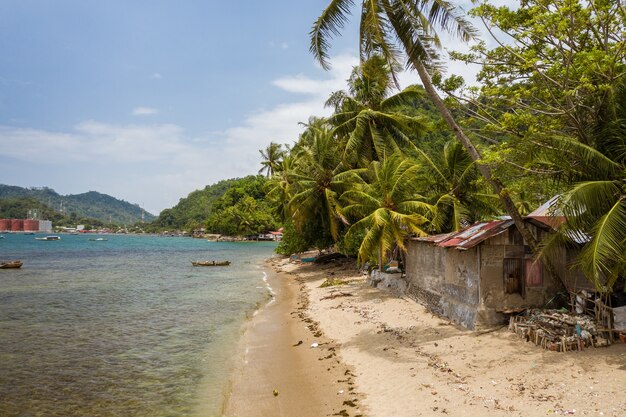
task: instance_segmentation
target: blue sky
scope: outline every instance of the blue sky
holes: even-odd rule
[[[297,124],[312,115],[328,114],[322,104],[331,92],[344,88],[351,68],[357,63],[356,19],[333,44],[333,70],[322,72],[308,51],[308,32],[315,19],[327,4],[326,0],[263,1],[251,0],[220,2],[209,0],[106,0],[0,0],[0,165],[0,183],[23,186],[48,186],[65,195],[95,190],[141,205],[154,214],[175,204],[192,191],[222,179],[253,174],[259,170],[259,150],[270,142],[293,143],[301,129]],[[417,82],[417,76],[409,74],[403,77],[404,85]]]

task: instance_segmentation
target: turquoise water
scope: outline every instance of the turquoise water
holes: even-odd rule
[[[263,260],[271,256],[275,245],[271,243],[216,243],[198,239],[148,236],[106,236],[108,241],[94,242],[84,235],[62,235],[61,241],[36,241],[32,235],[9,234],[0,240],[0,260],[21,259],[25,265],[19,270],[0,270],[0,416],[214,416],[219,415],[240,328],[245,319],[268,294],[263,282]],[[190,260],[227,259],[232,261],[231,267],[192,267]]]

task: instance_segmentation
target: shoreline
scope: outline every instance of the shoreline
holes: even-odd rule
[[[353,392],[351,370],[346,367],[337,356],[335,343],[323,335],[318,326],[307,314],[308,301],[302,283],[295,279],[294,275],[281,271],[277,264],[283,261],[268,260],[265,265],[267,269],[265,281],[269,291],[273,291],[273,297],[256,311],[244,326],[244,330],[237,347],[233,370],[222,410],[222,416],[231,417],[260,416],[283,416],[316,417],[330,415],[345,416],[346,403],[355,404],[358,399]],[[315,342],[317,347],[311,347]]]
[[[286,260],[275,260],[265,265],[277,272],[268,274],[271,285],[276,289],[277,301],[259,312],[249,323],[242,339],[240,359],[248,358],[248,365],[240,362],[229,403],[224,415],[229,417],[264,416],[337,416],[404,417],[440,415],[469,416],[475,415],[540,417],[551,414],[559,415],[618,416],[626,413],[626,398],[622,393],[626,380],[626,344],[615,344],[607,348],[590,348],[583,351],[562,353],[546,351],[523,341],[505,328],[495,328],[485,332],[473,332],[457,327],[427,311],[423,306],[413,301],[370,286],[350,262],[335,262],[329,265],[291,264]],[[321,284],[329,277],[344,281],[343,285],[320,288]],[[248,408],[232,409],[232,402],[247,402]],[[321,345],[313,350],[308,346],[315,340]],[[279,388],[279,395],[274,397],[271,390]],[[299,340],[304,341],[300,346],[292,347]]]

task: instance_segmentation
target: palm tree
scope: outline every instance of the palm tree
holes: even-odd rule
[[[262,167],[258,172],[261,174],[265,171],[268,178],[272,176],[276,170],[280,163],[280,159],[283,157],[284,153],[282,149],[282,145],[278,144],[272,141],[265,150],[259,150],[260,153],[263,159],[261,163]]]
[[[597,150],[573,140],[569,140],[567,152],[583,156],[579,160],[576,169],[580,175],[585,175],[580,182],[573,186],[559,198],[558,207],[568,220],[560,228],[556,243],[571,245],[584,243],[576,264],[601,293],[610,293],[617,280],[626,278],[626,82],[616,87],[614,102],[609,104],[604,111],[605,121],[596,132]]]
[[[366,166],[370,161],[382,159],[384,156],[405,150],[416,151],[412,138],[426,129],[421,118],[401,113],[402,106],[407,105],[420,98],[420,92],[413,88],[409,88],[397,94],[390,96],[394,84],[391,75],[391,70],[382,56],[374,55],[359,66],[355,67],[349,80],[349,92],[339,91],[332,94],[325,105],[334,107],[335,112],[329,119],[329,123],[335,126],[334,132],[348,139],[345,145],[345,156],[354,156],[359,163]]]
[[[432,220],[432,232],[443,232],[456,231],[488,216],[497,214],[498,196],[485,192],[480,180],[480,176],[475,164],[462,146],[458,141],[450,141],[444,145],[442,153],[433,157],[419,150],[421,164],[419,180],[423,191],[434,205],[434,216]]]
[[[427,235],[422,227],[427,221],[425,215],[432,209],[417,192],[417,181],[418,165],[398,154],[394,154],[381,161],[372,161],[364,175],[365,180],[342,195],[341,200],[346,202],[346,206],[342,209],[342,213],[351,218],[361,219],[350,226],[346,238],[355,233],[365,231],[365,236],[359,249],[358,257],[359,263],[378,258],[378,266],[381,270],[388,257],[397,248],[404,252],[406,251],[405,240],[410,234]]]
[[[291,197],[288,203],[287,208],[297,229],[303,230],[308,223],[316,223],[335,240],[338,238],[342,221],[338,208],[338,197],[345,183],[353,174],[345,171],[338,148],[330,129],[326,126],[321,127],[313,126],[303,133],[307,143],[300,142],[297,147],[294,147],[296,160],[290,177],[291,185]]]
[[[282,221],[287,221],[291,216],[288,207],[288,201],[293,197],[294,176],[295,162],[296,158],[289,153],[285,153],[276,170],[275,174],[271,177],[266,186],[266,195],[268,200],[272,202],[272,205],[276,213]]]
[[[378,53],[383,55],[393,72],[404,55],[412,68],[416,70],[426,91],[451,130],[467,151],[481,173],[499,197],[506,211],[511,217],[521,234],[533,251],[537,250],[537,241],[525,224],[508,192],[500,180],[494,177],[490,166],[480,163],[481,155],[468,137],[462,130],[435,89],[430,72],[438,66],[438,58],[437,49],[441,47],[436,28],[452,33],[465,42],[476,37],[476,30],[458,12],[454,6],[443,0],[365,0],[361,2],[360,41],[360,49],[361,61],[365,61],[370,56]],[[315,22],[310,33],[311,42],[310,49],[323,68],[329,69],[329,57],[330,39],[339,34],[347,22],[354,0],[332,0]]]

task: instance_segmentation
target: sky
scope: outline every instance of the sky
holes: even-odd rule
[[[271,142],[294,143],[309,117],[329,114],[322,104],[334,90],[346,89],[346,80],[357,61],[357,17],[353,17],[343,36],[332,40],[332,70],[323,71],[308,52],[310,27],[329,1],[325,0],[234,0],[229,2],[209,0],[0,0],[0,183],[28,187],[49,187],[64,195],[96,191],[137,204],[154,214],[173,206],[191,192],[223,179],[256,174],[260,168],[260,150]],[[452,62],[448,71],[471,77],[471,70]],[[402,87],[418,82],[417,74],[407,73],[401,77]],[[461,49],[455,41],[445,40],[446,48]]]

